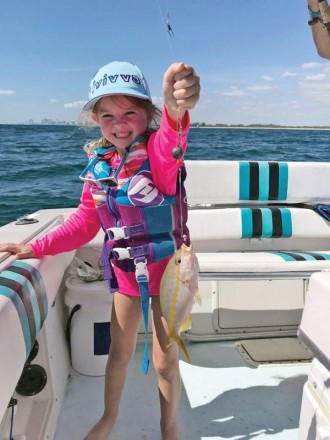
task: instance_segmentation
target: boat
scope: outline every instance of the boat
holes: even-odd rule
[[[301,440],[324,440],[330,438],[330,410],[328,404],[330,346],[328,342],[330,295],[318,301],[320,277],[330,277],[330,223],[316,208],[330,203],[330,162],[202,161],[185,161],[188,173],[186,184],[189,213],[188,224],[199,262],[199,288],[203,304],[192,307],[192,327],[182,335],[191,358],[190,365],[184,357],[179,361],[183,387],[178,417],[182,440],[250,439]],[[87,265],[93,274],[98,274],[103,235],[101,231],[91,242],[75,251],[42,258],[16,261],[11,254],[0,253],[0,440],[81,440],[102,413],[104,373],[109,339],[103,337],[96,354],[95,323],[104,336],[110,325],[111,296],[107,290],[106,282],[99,279],[86,283],[78,269]],[[152,367],[146,376],[141,373],[144,331],[141,325],[135,356],[129,369],[119,417],[111,440],[159,440],[159,415],[156,379]],[[65,221],[75,208],[40,210],[0,228],[0,242],[28,243],[52,230]],[[321,370],[321,392],[317,394],[315,378]],[[322,290],[329,290],[327,283],[322,282]]]

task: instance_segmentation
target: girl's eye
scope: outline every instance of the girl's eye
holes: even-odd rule
[[[112,118],[112,115],[110,114],[103,114],[101,117],[101,119],[108,119]]]
[[[135,112],[133,111],[129,111],[124,114],[127,116],[131,116],[135,114]]]

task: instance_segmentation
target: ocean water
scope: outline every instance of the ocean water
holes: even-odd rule
[[[75,207],[79,202],[82,185],[78,177],[86,163],[86,157],[82,147],[89,140],[98,138],[100,134],[97,128],[87,130],[74,126],[0,125],[0,225],[10,222],[23,215],[42,209],[64,207]],[[299,161],[329,161],[330,132],[322,130],[271,129],[199,128],[191,128],[189,136],[189,144],[186,159],[221,160],[276,160]]]

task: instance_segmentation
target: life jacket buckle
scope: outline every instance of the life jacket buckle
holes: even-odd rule
[[[141,280],[141,277],[144,277],[145,281],[149,281],[149,275],[147,265],[147,259],[144,257],[139,257],[134,259],[135,269],[136,267],[135,272],[136,280],[139,281]]]
[[[114,227],[106,229],[106,231],[110,240],[117,240],[130,238],[125,234],[125,228],[123,227]]]
[[[113,248],[112,251],[113,256],[118,260],[121,260],[128,259],[132,258],[130,251],[131,248]]]

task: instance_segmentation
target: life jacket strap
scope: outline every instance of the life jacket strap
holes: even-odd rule
[[[114,227],[106,229],[106,231],[110,240],[128,239],[128,238],[141,235],[144,235],[146,232],[145,228],[143,224],[137,224],[139,225],[128,226],[118,227]]]
[[[149,287],[149,277],[147,265],[147,261],[145,257],[138,257],[134,259],[135,269],[136,267],[135,273],[136,279],[138,283],[141,300],[141,305],[145,332],[144,351],[142,363],[142,370],[144,374],[148,373],[149,362],[148,345],[148,331],[149,309],[149,302],[150,298]]]
[[[143,257],[150,254],[150,248],[149,244],[145,244],[145,245],[123,248],[113,248],[111,252],[113,257],[118,260],[131,259],[133,259],[139,257]]]

